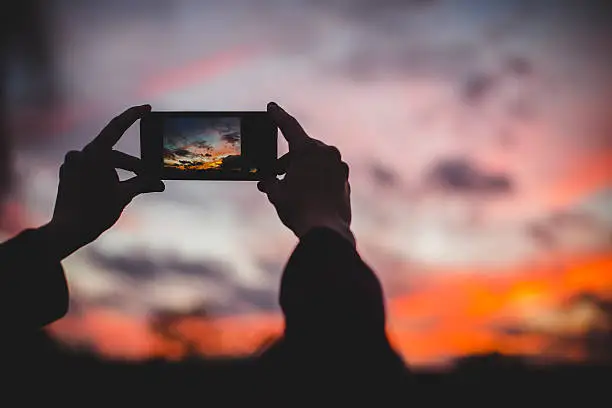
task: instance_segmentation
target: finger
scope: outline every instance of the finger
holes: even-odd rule
[[[289,145],[289,149],[293,150],[302,146],[311,140],[297,120],[274,102],[270,102],[267,106],[267,110],[272,119],[282,133]]]
[[[142,176],[136,176],[119,183],[120,198],[127,204],[135,197],[143,193],[158,192],[163,192],[165,189],[165,185],[160,179],[153,179]]]
[[[342,159],[340,151],[334,146],[327,146],[328,151],[332,154],[334,158],[335,158],[339,161],[343,160]]]
[[[130,155],[116,150],[112,150],[111,155],[111,160],[113,167],[133,172],[137,174],[141,172],[142,168],[142,163],[140,159],[136,157]]]
[[[95,150],[110,149],[114,146],[121,137],[131,126],[134,123],[145,115],[151,110],[151,106],[147,104],[148,105],[134,106],[128,109],[118,116],[112,119],[104,129],[100,133],[86,148]]]
[[[350,170],[349,167],[347,163],[343,161],[342,164],[343,169],[346,181],[347,180],[349,179]]]
[[[78,151],[70,151],[65,155],[64,162],[60,167],[60,178],[64,178],[68,174],[74,173],[76,168],[77,171],[82,161],[82,152]]]
[[[66,154],[64,158],[64,163],[66,164],[74,162],[78,160],[82,154],[80,151],[73,150],[66,153]]]
[[[62,167],[69,168],[73,168],[78,166],[82,161],[82,152],[72,150],[74,151],[70,151],[65,155],[64,160]]]
[[[280,197],[281,189],[281,181],[274,177],[272,177],[258,182],[257,186],[259,190],[267,195],[270,202],[274,204],[277,203]]]
[[[270,178],[260,181],[257,183],[257,187],[260,192],[267,193],[271,184],[272,183],[276,180],[275,176],[274,178]]]

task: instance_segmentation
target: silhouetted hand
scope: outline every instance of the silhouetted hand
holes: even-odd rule
[[[47,234],[47,239],[57,255],[61,259],[94,240],[116,223],[124,209],[134,197],[142,193],[163,191],[165,187],[161,180],[148,178],[141,174],[141,160],[112,148],[129,127],[152,109],[148,104],[130,108],[110,121],[100,134],[81,151],[71,151],[66,154],[64,163],[60,169],[60,179],[53,217],[49,224],[42,228]],[[119,180],[116,168],[135,172],[136,176],[124,181]]]
[[[354,239],[350,230],[351,216],[349,174],[349,167],[342,159],[338,149],[308,136],[297,120],[274,103],[268,103],[268,112],[289,144],[289,153],[278,159],[278,174],[286,174],[282,180],[275,177],[258,182],[258,189],[267,194],[269,200],[275,207],[281,221],[300,238],[311,229],[315,227],[328,227],[341,233],[354,244]]]

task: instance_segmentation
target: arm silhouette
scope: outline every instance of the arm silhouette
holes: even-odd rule
[[[43,228],[26,230],[15,237],[0,245],[0,263],[1,267],[0,278],[0,321],[7,332],[35,330],[64,316],[68,308],[68,289],[63,269],[56,251],[52,249],[52,236]]]
[[[127,205],[139,194],[165,190],[162,182],[140,174],[141,168],[139,159],[113,149],[114,145],[128,128],[152,109],[148,104],[131,108],[115,118],[102,130],[100,134],[81,151],[70,151],[60,169],[59,186],[53,216],[50,222],[39,228],[24,231],[14,238],[0,245],[0,323],[14,334],[35,330],[62,317],[68,311],[69,293],[61,261],[82,247],[97,239],[102,233],[114,225]],[[119,180],[116,167],[137,173],[136,177],[123,181]]]
[[[281,179],[272,177],[259,183],[258,188],[268,196],[281,220],[300,240],[288,262],[281,281],[280,303],[285,317],[285,332],[281,348],[301,348],[301,355],[309,355],[309,350],[318,353],[333,352],[337,356],[358,346],[365,351],[373,348],[365,344],[386,344],[384,302],[380,283],[371,269],[363,262],[356,249],[355,239],[350,227],[352,215],[350,200],[349,167],[342,159],[341,154],[337,148],[310,137],[296,120],[275,103],[269,103],[268,112],[289,144],[289,152],[278,160],[278,173],[286,175]]]
[[[401,358],[392,347],[386,334],[384,298],[381,285],[373,270],[364,262],[357,251],[355,238],[350,228],[351,216],[349,170],[338,149],[308,136],[298,121],[272,102],[267,110],[289,143],[289,153],[278,160],[278,173],[285,176],[281,179],[273,177],[259,183],[258,188],[266,194],[282,222],[300,239],[287,263],[280,284],[280,304],[286,322],[283,337],[262,353],[259,363],[265,384],[272,384],[272,388],[262,387],[266,396],[280,391],[279,398],[286,403],[299,396],[300,402],[312,398],[317,402],[325,395],[339,396],[345,401],[360,401],[367,396],[394,398],[402,387],[408,371]]]
[[[350,349],[357,344],[363,345],[368,342],[385,341],[385,312],[381,286],[373,271],[365,264],[350,241],[334,230],[326,227],[317,227],[308,231],[301,239],[288,262],[281,281],[280,303],[285,316],[286,325],[285,334],[287,341],[300,343],[304,342],[311,348],[319,350],[328,348],[335,353],[340,349]]]

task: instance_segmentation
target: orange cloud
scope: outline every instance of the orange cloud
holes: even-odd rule
[[[569,334],[575,335],[595,324],[589,314],[571,314],[566,307],[568,300],[579,294],[587,292],[606,298],[612,298],[612,257],[608,253],[561,260],[555,268],[544,265],[532,265],[513,271],[483,274],[457,273],[436,273],[414,279],[419,282],[417,290],[388,300],[388,330],[391,341],[408,362],[416,366],[429,366],[442,363],[455,357],[498,351],[506,354],[580,360],[586,357],[584,351],[574,345],[558,346],[554,340],[555,336]],[[136,359],[159,357],[174,359],[185,355],[188,343],[200,354],[212,356],[247,355],[256,351],[269,339],[278,336],[282,330],[282,318],[279,314],[269,313],[215,318],[193,317],[180,317],[172,322],[172,329],[177,338],[164,337],[154,330],[146,319],[127,316],[111,310],[94,309],[77,316],[70,315],[51,326],[51,331],[58,337],[69,343],[92,345],[97,352],[106,357]],[[528,328],[524,333],[510,333],[501,327]]]
[[[423,282],[423,288],[414,293],[389,300],[389,332],[395,346],[413,364],[428,364],[444,357],[458,357],[462,355],[497,351],[509,354],[533,355],[542,354],[556,335],[564,335],[576,325],[564,324],[572,316],[564,309],[568,300],[579,294],[587,292],[606,298],[612,297],[612,257],[606,253],[577,259],[565,260],[557,267],[531,266],[512,272],[489,273],[485,275],[455,274],[436,274]],[[540,334],[511,335],[499,329],[504,326],[541,329]],[[584,321],[582,326],[586,329],[596,322]]]
[[[193,343],[200,354],[212,356],[241,356],[253,353],[269,339],[278,336],[282,330],[282,316],[273,314],[257,314],[250,316],[238,316],[218,318],[189,317],[180,317],[172,322],[172,331],[176,333],[176,337],[164,336],[154,329],[147,318],[130,316],[111,309],[93,308],[77,316],[70,315],[50,326],[51,333],[67,343],[75,345],[89,345],[98,353],[104,357],[134,360],[162,357],[172,359],[182,358],[188,351],[186,346]]]

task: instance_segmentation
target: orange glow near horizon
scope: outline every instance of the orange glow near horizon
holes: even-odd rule
[[[457,274],[433,275],[418,278],[422,285],[412,293],[398,296],[388,300],[388,333],[392,343],[409,364],[416,366],[432,366],[456,357],[493,352],[514,355],[547,357],[568,360],[585,358],[584,351],[574,346],[566,346],[559,351],[554,345],[554,337],[571,334],[578,335],[597,324],[596,315],[572,310],[569,300],[587,292],[608,299],[612,298],[612,258],[607,253],[568,261],[557,269],[536,266],[498,274]],[[92,309],[79,316],[69,316],[52,325],[50,329],[54,335],[70,344],[92,344],[95,351],[106,357],[133,360],[153,358],[179,359],[184,356],[189,348],[195,353],[208,356],[245,356],[257,351],[282,332],[282,316],[264,312],[250,315],[214,318],[190,317],[179,317],[172,321],[170,328],[172,335],[160,335],[146,320],[128,316],[111,310]],[[506,332],[501,328],[518,328],[524,330],[520,335]]]
[[[165,161],[165,166],[169,168],[174,168],[180,170],[190,170],[194,171],[203,170],[216,170],[220,169],[224,158],[221,158],[213,160],[199,163],[198,165],[191,165],[187,166],[182,164],[176,164]]]

